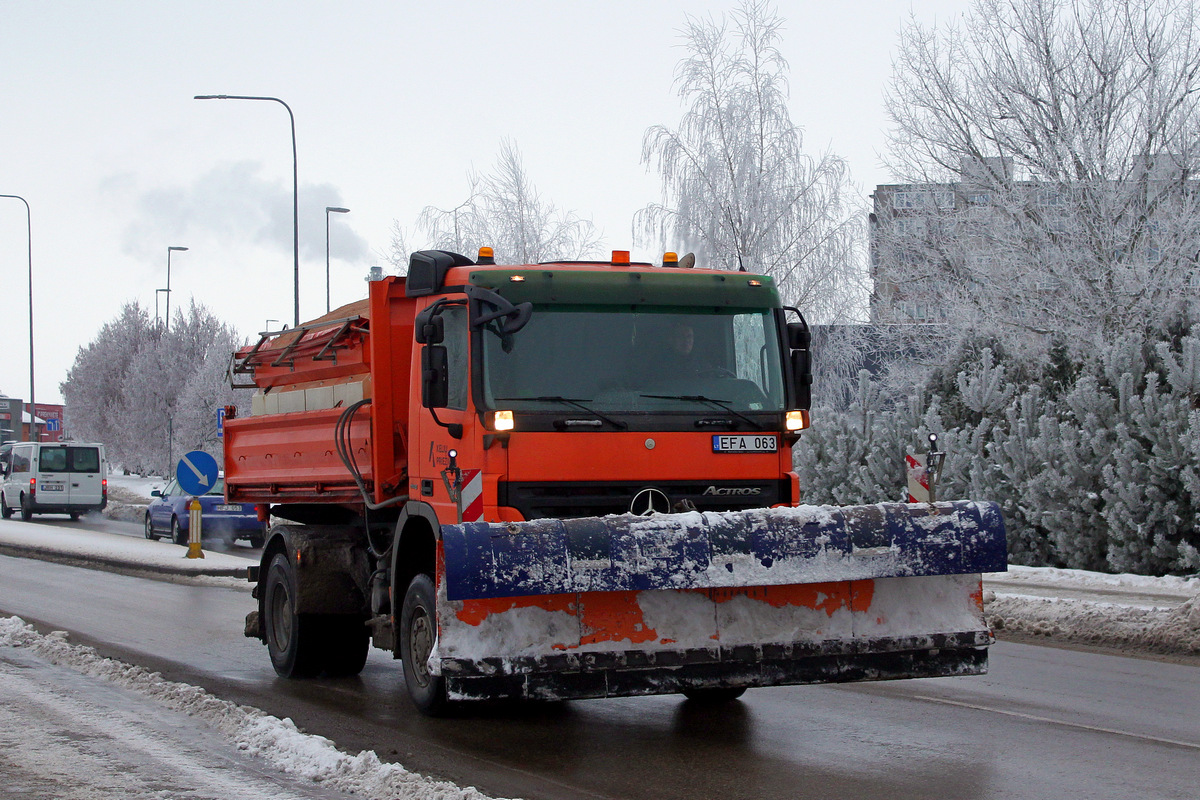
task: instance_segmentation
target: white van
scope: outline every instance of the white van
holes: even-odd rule
[[[103,509],[107,503],[107,464],[103,445],[96,443],[61,443],[13,442],[0,447],[0,517],[10,518],[15,510],[19,510],[22,519],[27,521],[36,513],[67,513],[75,520],[85,512]]]

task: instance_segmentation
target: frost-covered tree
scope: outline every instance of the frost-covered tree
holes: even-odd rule
[[[792,122],[788,106],[788,65],[778,48],[783,22],[770,4],[761,0],[744,0],[729,18],[718,20],[687,17],[682,36],[687,53],[676,69],[676,88],[686,108],[677,128],[655,125],[643,135],[643,161],[662,174],[664,200],[638,213],[635,223],[646,236],[660,240],[669,249],[694,249],[701,264],[724,269],[755,271],[774,276],[786,301],[799,307],[815,322],[840,322],[861,317],[866,298],[863,269],[864,215],[843,160],[828,151],[816,158],[803,151],[801,129]]]
[[[168,473],[178,455],[186,449],[210,446],[211,438],[200,430],[206,425],[215,436],[215,416],[218,406],[245,402],[245,393],[235,394],[228,388],[223,367],[238,340],[236,332],[193,301],[186,310],[177,310],[169,331],[153,324],[148,315],[137,303],[127,304],[115,320],[105,325],[95,341],[82,348],[61,387],[75,437],[105,442],[112,462],[132,470]]]
[[[1034,334],[1026,340],[1043,346],[1056,334],[1084,360],[1127,331],[1160,332],[1165,321],[1186,310],[1187,287],[1200,288],[1200,180],[1200,32],[1194,0],[976,0],[962,26],[926,26],[914,19],[903,29],[886,102],[892,124],[887,161],[899,183],[894,208],[884,209],[876,228],[876,260],[885,282],[935,302],[951,327],[1011,336]]]
[[[468,174],[469,188],[468,196],[451,210],[426,206],[417,224],[428,235],[429,247],[473,255],[481,246],[493,247],[497,263],[536,263],[553,260],[577,260],[597,255],[601,240],[592,222],[545,199],[530,180],[516,144],[506,139],[501,142],[501,152],[491,172],[485,175],[473,170]],[[405,248],[401,229],[393,230],[393,252]]]
[[[74,362],[60,388],[63,397],[70,436],[77,440],[105,442],[108,448],[110,458],[136,467],[141,464],[127,460],[139,435],[137,431],[129,429],[118,417],[126,390],[126,378],[130,365],[145,348],[152,346],[159,329],[150,318],[148,311],[135,301],[125,304],[115,319],[105,324],[92,342],[80,348]]]
[[[200,360],[179,393],[176,401],[173,433],[179,452],[198,449],[208,451],[219,458],[223,442],[217,437],[216,411],[226,406],[236,406],[240,413],[248,413],[252,391],[248,389],[232,389],[227,377],[231,354],[242,344],[235,331],[225,325],[215,330],[202,355],[197,356]]]

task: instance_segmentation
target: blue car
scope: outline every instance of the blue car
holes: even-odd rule
[[[266,523],[259,521],[255,504],[226,503],[224,496],[224,479],[219,479],[206,495],[200,497],[202,521],[202,538],[207,539],[221,539],[230,543],[238,539],[246,539],[255,548],[262,547],[266,536]],[[192,497],[181,489],[177,480],[172,479],[161,491],[154,490],[145,515],[145,537],[153,541],[166,536],[177,544],[187,545],[189,532],[189,503]]]

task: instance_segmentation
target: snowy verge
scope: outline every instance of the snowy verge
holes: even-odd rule
[[[290,719],[279,719],[254,708],[220,700],[199,687],[165,680],[160,674],[98,655],[93,648],[69,643],[67,633],[59,630],[44,636],[18,617],[0,617],[0,647],[24,648],[54,665],[69,667],[81,673],[138,693],[173,711],[185,713],[220,733],[237,749],[262,759],[278,771],[342,792],[378,800],[489,800],[475,789],[424,777],[395,764],[382,762],[372,750],[352,755],[342,752],[327,738],[302,733]]]
[[[1168,655],[1200,656],[1200,599],[1194,598],[1177,607],[1149,609],[1078,600],[999,595],[986,591],[984,598],[988,622],[1000,637],[1007,632],[1048,638],[1052,640],[1086,644],[1123,650],[1133,650]]]
[[[205,550],[203,559],[186,559],[187,548],[167,542],[154,542],[147,539],[44,523],[34,525],[14,520],[0,520],[0,552],[21,556],[56,560],[85,565],[99,564],[115,568],[181,575],[203,575],[245,578],[247,566],[256,562],[246,558]]]

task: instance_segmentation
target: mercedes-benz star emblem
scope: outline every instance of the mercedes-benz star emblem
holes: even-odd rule
[[[656,513],[670,513],[672,509],[670,501],[666,494],[657,488],[645,488],[638,492],[634,497],[630,505],[630,512],[636,515],[646,516]]]

